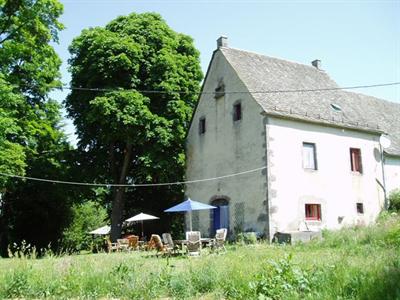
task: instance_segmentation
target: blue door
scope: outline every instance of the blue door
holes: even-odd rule
[[[213,228],[214,234],[217,229],[223,228],[227,228],[229,231],[229,206],[227,205],[216,205],[217,208],[212,210],[213,214]]]

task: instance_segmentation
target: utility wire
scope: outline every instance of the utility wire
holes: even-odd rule
[[[243,91],[230,91],[220,92],[204,91],[200,92],[184,91],[173,91],[151,90],[139,90],[133,89],[113,88],[115,89],[107,88],[100,88],[78,87],[72,87],[65,84],[62,85],[61,89],[64,89],[80,91],[110,92],[117,91],[134,91],[139,92],[143,94],[194,94],[198,95],[205,94],[248,94],[265,94],[288,93],[310,92],[329,91],[341,90],[358,89],[367,88],[382,87],[387,86],[400,85],[400,82],[394,82],[390,83],[386,83],[367,85],[340,87],[317,88],[313,89],[299,89],[277,90],[265,90]]]
[[[151,183],[147,184],[143,183],[139,184],[117,184],[95,183],[78,182],[68,181],[64,181],[48,179],[32,177],[16,175],[15,174],[1,173],[0,171],[0,176],[10,177],[15,178],[30,180],[57,184],[76,185],[82,186],[115,187],[149,187],[162,186],[179,185],[211,181],[227,178],[238,176],[246,174],[251,173],[265,169],[266,167],[262,167],[237,173],[231,174],[210,178],[186,181],[171,182],[165,183]]]

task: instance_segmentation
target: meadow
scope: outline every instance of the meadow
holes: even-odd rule
[[[28,254],[16,253],[19,257],[0,259],[0,299],[26,298],[71,299],[261,299],[400,299],[400,216],[392,214],[384,214],[376,225],[367,227],[355,227],[333,232],[324,232],[324,239],[305,244],[289,245],[268,244],[264,242],[253,244],[229,244],[225,254],[212,254],[205,250],[200,257],[157,257],[154,252],[106,253],[71,255],[55,255],[49,252],[42,258],[35,258]]]

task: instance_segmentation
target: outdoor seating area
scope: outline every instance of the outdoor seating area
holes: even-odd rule
[[[210,205],[198,202],[189,199],[177,205],[165,210],[165,212],[188,212],[189,220],[189,231],[186,232],[184,240],[174,240],[171,233],[166,232],[161,235],[152,233],[148,242],[144,233],[144,226],[143,221],[150,220],[156,220],[160,217],[152,216],[144,213],[140,213],[124,221],[125,228],[137,223],[141,223],[141,236],[133,234],[127,234],[120,238],[116,239],[116,242],[111,242],[110,238],[111,226],[104,226],[89,232],[90,234],[95,235],[105,236],[105,248],[108,253],[115,252],[146,251],[156,251],[156,255],[168,256],[177,255],[200,256],[204,249],[209,253],[218,253],[226,251],[225,245],[228,229],[223,227],[217,230],[214,238],[202,237],[200,231],[193,231],[192,226],[192,211],[196,210],[215,209],[215,207]]]
[[[146,252],[155,251],[157,256],[173,256],[177,255],[200,256],[202,252],[211,253],[220,253],[226,251],[225,245],[227,230],[225,227],[217,230],[215,238],[201,238],[201,234],[200,231],[190,231],[186,232],[186,239],[182,240],[173,240],[171,233],[163,233],[162,238],[157,234],[152,234],[148,242],[142,241],[139,240],[139,236],[131,235],[121,239],[117,239],[117,243],[112,243],[108,237],[105,239],[107,246],[106,248],[108,253],[117,252],[141,251]]]

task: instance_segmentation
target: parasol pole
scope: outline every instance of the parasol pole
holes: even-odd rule
[[[141,220],[142,232],[142,238],[144,238],[144,233],[143,224],[143,220]]]
[[[189,213],[189,217],[190,227],[190,231],[192,231],[192,212],[190,209]]]

